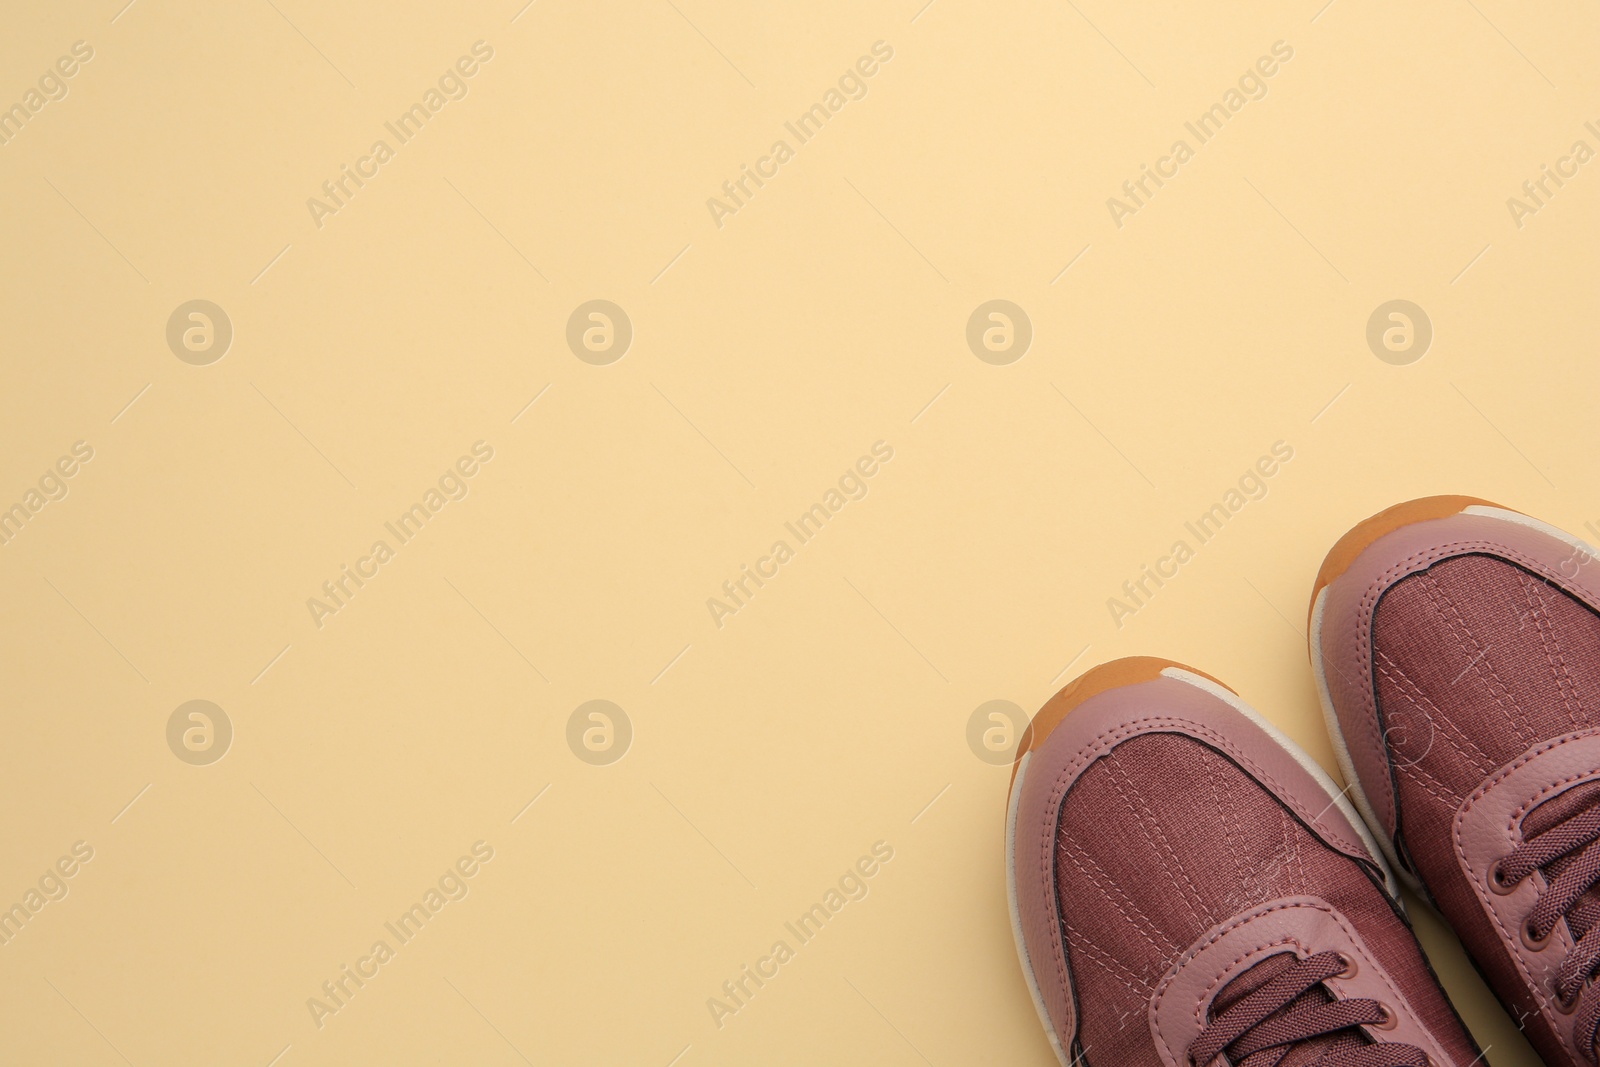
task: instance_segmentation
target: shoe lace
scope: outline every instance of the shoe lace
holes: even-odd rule
[[[1190,1067],[1206,1067],[1226,1052],[1233,1067],[1271,1067],[1284,1059],[1297,1045],[1367,1025],[1385,1027],[1393,1023],[1392,1011],[1383,1004],[1372,999],[1339,999],[1330,995],[1307,995],[1326,981],[1350,972],[1351,962],[1338,951],[1318,953],[1287,966],[1265,984],[1215,1016],[1188,1050]],[[1430,1067],[1424,1051],[1406,1044],[1337,1042],[1315,1061],[1318,1067]]]
[[[1581,995],[1600,969],[1600,922],[1593,922],[1592,907],[1586,906],[1584,896],[1600,882],[1600,800],[1522,843],[1492,868],[1490,875],[1496,887],[1507,892],[1537,871],[1545,868],[1548,879],[1526,919],[1522,935],[1529,948],[1542,951],[1558,924],[1566,919],[1576,942],[1559,968],[1553,984],[1558,1006],[1563,1013],[1579,1013],[1575,1023],[1575,1042],[1592,1063],[1597,1059],[1596,1037],[1600,1027],[1600,997]]]

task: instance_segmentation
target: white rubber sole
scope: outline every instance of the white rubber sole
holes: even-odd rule
[[[1007,894],[1011,925],[1018,956],[1033,1003],[1048,1040],[1062,1067],[1072,1067],[1059,1035],[1055,1031],[1037,981],[1022,928],[1017,894],[1015,864],[1017,810],[1024,780],[1032,752],[1024,754],[1019,764],[1008,802],[1006,845]]]

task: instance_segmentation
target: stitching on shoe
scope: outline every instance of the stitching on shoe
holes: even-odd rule
[[[1400,770],[1414,780],[1415,784],[1448,808],[1459,806],[1459,801],[1448,795],[1448,788],[1444,782],[1429,773],[1416,764],[1400,765]]]
[[[1108,752],[1104,758],[1104,767],[1106,775],[1118,795],[1134,812],[1141,833],[1155,858],[1161,861],[1172,888],[1198,926],[1207,927],[1215,923],[1200,894],[1144,799],[1127,787],[1127,772],[1120,764],[1114,754]],[[1178,884],[1181,875],[1183,885]]]
[[[1144,990],[1147,995],[1153,992],[1154,984],[1149,978],[1141,976],[1122,963],[1104,949],[1095,944],[1087,935],[1080,932],[1080,947],[1086,950],[1085,955],[1093,962],[1097,963],[1119,980],[1129,987]],[[1069,932],[1077,930],[1073,926],[1064,924]]]
[[[1059,825],[1059,812],[1066,793],[1088,766],[1111,750],[1118,742],[1143,733],[1160,732],[1161,727],[1177,727],[1225,753],[1269,788],[1280,803],[1293,809],[1315,833],[1326,838],[1338,851],[1351,857],[1369,856],[1366,848],[1323,824],[1320,816],[1314,816],[1298,807],[1292,796],[1278,780],[1228,740],[1203,724],[1189,719],[1169,715],[1143,717],[1103,731],[1080,748],[1069,763],[1057,775],[1047,796],[1045,810],[1051,817],[1041,821],[1039,833],[1039,889],[1058,932],[1052,939],[1052,964],[1066,1000],[1071,1033],[1062,1036],[1066,1041],[1075,1037],[1078,1027],[1073,991],[1067,969],[1067,945],[1060,933],[1061,911],[1052,877],[1051,852]]]
[[[1303,897],[1278,902],[1235,918],[1215,931],[1203,942],[1191,947],[1169,970],[1153,998],[1150,1011],[1152,1030],[1161,1047],[1174,1062],[1183,1063],[1161,1030],[1159,1006],[1184,966],[1190,963],[1208,948],[1241,926],[1277,912],[1295,909],[1309,909],[1322,912],[1332,919],[1353,946],[1364,949],[1366,945],[1353,925],[1331,905],[1317,898]],[[1285,934],[1276,940],[1263,942],[1246,949],[1233,961],[1218,970],[1193,1009],[1194,1022],[1203,1028],[1205,1024],[1203,1009],[1212,1002],[1222,986],[1235,977],[1231,972],[1252,956],[1280,946],[1292,945],[1309,954],[1310,949],[1293,934]],[[1417,1020],[1417,1029],[1433,1050],[1442,1051],[1439,1036],[1427,1025],[1395,978],[1376,956],[1367,955],[1366,959],[1380,976],[1397,1006],[1409,1018]]]
[[[1235,822],[1232,817],[1232,806],[1227,804],[1214,765],[1207,764],[1207,779],[1213,802],[1216,806],[1218,823],[1222,828],[1235,873],[1241,883],[1249,887],[1253,881],[1255,872],[1251,870],[1234,836]]]
[[[1580,730],[1585,726],[1580,720],[1581,702],[1547,603],[1534,580],[1523,572],[1517,575],[1524,592],[1524,596],[1549,667],[1574,730]]]
[[[1212,945],[1243,925],[1278,912],[1294,908],[1306,907],[1325,912],[1356,942],[1354,933],[1341,917],[1325,904],[1302,899],[1291,902],[1282,902],[1236,917],[1217,929],[1202,942],[1191,947],[1176,960],[1163,978],[1152,999],[1150,1014],[1156,1038],[1174,1060],[1181,1062],[1172,1050],[1172,1044],[1162,1032],[1159,1006],[1184,965],[1191,962]],[[1230,972],[1250,957],[1270,948],[1290,945],[1305,948],[1293,935],[1285,935],[1277,940],[1261,943],[1244,950],[1239,957],[1220,969],[1196,1003],[1193,1012],[1194,1021],[1203,1028],[1204,1024],[1203,1010],[1214,998],[1218,990],[1229,978]]]
[[[1158,955],[1177,950],[1182,947],[1163,937],[1164,945],[1157,943],[1148,932],[1159,928],[1142,909],[1116,885],[1115,880],[1109,877],[1099,863],[1077,841],[1072,841],[1069,846],[1068,855],[1073,864],[1084,876],[1117,910],[1120,914]],[[1144,920],[1137,919],[1130,913],[1129,906],[1140,913]],[[1091,872],[1085,861],[1094,867]],[[1063,926],[1069,925],[1063,919]]]
[[[1285,831],[1284,838],[1287,844],[1290,860],[1298,871],[1298,884],[1305,886],[1311,885],[1312,881],[1305,867],[1305,860],[1295,843],[1294,825],[1280,807],[1278,814]]]
[[[1546,799],[1583,780],[1596,778],[1600,772],[1590,770],[1571,775],[1540,790],[1541,791],[1512,813],[1506,829],[1508,833],[1514,833],[1519,823],[1525,816]],[[1571,738],[1572,742],[1583,738]]]
[[[1391,780],[1385,784],[1389,798],[1389,809],[1395,824],[1394,832],[1399,833],[1399,798],[1392,776],[1392,763],[1382,736],[1375,680],[1372,669],[1372,627],[1376,604],[1392,584],[1411,573],[1453,556],[1482,553],[1516,564],[1543,577],[1554,586],[1599,614],[1600,608],[1595,595],[1562,580],[1553,569],[1522,552],[1499,542],[1483,538],[1455,540],[1417,551],[1387,568],[1369,582],[1359,601],[1353,624],[1358,668],[1365,676],[1365,685],[1360,687],[1362,719],[1374,728],[1376,735],[1358,739],[1380,764],[1391,769]]]
[[[1087,766],[1103,756],[1116,744],[1140,734],[1162,731],[1163,727],[1176,727],[1226,754],[1269,788],[1280,802],[1294,810],[1306,824],[1319,830],[1342,852],[1353,857],[1368,856],[1367,849],[1362,845],[1345,837],[1334,828],[1324,826],[1320,817],[1301,807],[1286,786],[1274,775],[1237,747],[1233,742],[1206,725],[1191,719],[1169,715],[1149,715],[1107,729],[1083,746],[1070,764],[1059,773],[1049,795],[1049,809],[1058,811],[1061,799]],[[1050,837],[1047,829],[1041,829],[1041,838]]]
[[[1480,778],[1493,770],[1496,765],[1471,739],[1456,726],[1398,665],[1384,653],[1378,652],[1374,657],[1379,675],[1395,684],[1412,704],[1426,713],[1427,720],[1474,769]],[[1415,766],[1414,762],[1405,766]]]
[[[1488,658],[1492,647],[1484,647],[1452,597],[1432,575],[1424,573],[1421,577],[1430,603],[1461,651],[1469,660],[1468,668],[1486,687],[1511,730],[1523,745],[1537,740],[1522,721],[1526,718],[1525,710]]]
[[[1308,953],[1310,948],[1293,935],[1285,935],[1279,939],[1259,944],[1243,952],[1235,959],[1224,966],[1202,992],[1194,1012],[1195,1021],[1203,1027],[1205,1019],[1201,1009],[1212,1002],[1223,986],[1235,977],[1231,972],[1251,957],[1270,949],[1292,946]],[[1249,917],[1253,919],[1292,907],[1309,906],[1333,915],[1331,909],[1310,905],[1283,905]],[[1230,928],[1228,932],[1237,927],[1237,921]],[[1208,944],[1215,942],[1213,938]]]
[[[1542,744],[1530,750],[1485,782],[1463,803],[1455,820],[1452,834],[1459,868],[1467,872],[1480,903],[1480,910],[1487,914],[1502,938],[1502,946],[1517,968],[1545,1023],[1559,1039],[1564,1040],[1562,1028],[1550,1014],[1547,998],[1538,990],[1522,953],[1515,948],[1515,939],[1502,921],[1496,909],[1491,906],[1482,873],[1467,862],[1462,832],[1466,815],[1490,790],[1535,759],[1568,744],[1600,736],[1596,731],[1588,731],[1582,734],[1565,736]],[[1508,833],[1513,832],[1518,822],[1540,799],[1571,783],[1593,775],[1594,770],[1570,776],[1562,782],[1548,786],[1514,812],[1505,829]]]

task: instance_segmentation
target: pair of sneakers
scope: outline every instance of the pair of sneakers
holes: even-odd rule
[[[1403,913],[1396,873],[1440,912],[1548,1065],[1594,1067],[1600,1016],[1600,567],[1583,543],[1533,518],[1468,497],[1433,497],[1396,506],[1355,527],[1327,555],[1313,590],[1308,644],[1317,688],[1347,789],[1341,790],[1316,763],[1222,683],[1193,669],[1154,658],[1121,659],[1083,674],[1044,705],[1019,744],[1007,814],[1008,889],[1018,952],[1045,1031],[1063,1064],[1126,1067],[1472,1067],[1482,1056],[1437,981]]]

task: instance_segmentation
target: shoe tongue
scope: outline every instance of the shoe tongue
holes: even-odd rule
[[[1295,956],[1286,952],[1268,958],[1247,970],[1224,987],[1213,1001],[1212,1016],[1217,1016],[1266,984],[1294,964]],[[1275,1067],[1312,1067],[1331,1051],[1360,1047],[1368,1042],[1355,1031],[1345,1031],[1307,1041],[1295,1046],[1280,1060],[1276,1062]],[[1307,1006],[1331,1003],[1334,999],[1322,985],[1313,987],[1269,1018],[1275,1018],[1295,1009]]]
[[[1263,986],[1294,964],[1295,956],[1288,952],[1284,952],[1269,957],[1246,970],[1226,985],[1214,999],[1212,1009],[1213,1016],[1220,1015],[1239,1001]]]
[[[1538,836],[1559,823],[1593,805],[1600,796],[1600,781],[1592,781],[1562,792],[1532,809],[1522,822],[1524,838],[1531,839]]]
[[[1600,802],[1600,781],[1594,781],[1565,791],[1535,807],[1524,819],[1522,825],[1524,840],[1532,840],[1569,818]],[[1589,889],[1568,913],[1567,920],[1570,934],[1575,940],[1581,937],[1600,920],[1600,885]],[[1573,861],[1570,855],[1550,864],[1544,869],[1548,878],[1555,878]]]

